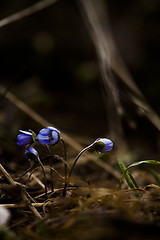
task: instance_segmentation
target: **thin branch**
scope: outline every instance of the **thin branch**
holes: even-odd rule
[[[101,73],[101,77],[103,85],[103,90],[105,94],[106,99],[106,109],[110,134],[110,135],[116,144],[118,149],[122,152],[122,149],[125,153],[127,149],[127,145],[125,140],[124,135],[122,124],[122,120],[121,118],[124,112],[122,106],[119,92],[116,80],[113,76],[111,69],[110,64],[112,57],[112,42],[110,38],[109,26],[105,24],[106,22],[104,18],[104,12],[106,12],[102,6],[102,0],[97,1],[91,0],[80,0],[82,1],[77,1],[80,5],[80,9],[82,13],[83,18],[86,25],[89,33],[95,46],[99,62],[99,65]]]
[[[44,189],[45,189],[45,185],[35,176],[36,175],[32,173],[32,176],[31,177]],[[27,173],[28,176],[31,174]]]
[[[22,208],[26,207],[26,205],[22,203],[16,203],[14,204],[0,204],[0,208],[2,206],[8,208]],[[32,205],[34,208],[38,208],[43,206],[44,203],[32,203]]]
[[[44,9],[57,2],[59,0],[43,0],[45,1],[41,1],[30,7],[16,13],[12,15],[1,20],[0,21],[0,28],[1,28],[9,24],[19,20],[23,18],[31,15],[39,11]]]
[[[0,170],[7,179],[12,186],[17,186],[17,184],[12,178],[9,174],[0,163]]]
[[[128,97],[137,107],[141,111],[143,115],[147,117],[154,126],[160,131],[160,118],[153,110],[146,100],[142,93],[139,89],[127,68],[118,50],[111,33],[108,28],[108,17],[106,9],[102,0],[96,1],[98,0],[77,0],[77,3],[79,3],[83,14],[84,20],[86,24],[88,31],[90,34],[97,51],[97,54],[99,57],[102,65],[103,62],[102,70],[109,66],[117,75],[125,86],[128,91]],[[101,73],[104,74],[105,72]]]
[[[31,203],[28,199],[24,191],[22,189],[22,198],[25,204],[23,205],[27,205],[34,214],[36,217],[41,219],[42,217],[36,209]],[[20,185],[16,182],[15,182],[9,174],[0,163],[0,170],[4,175],[12,186],[15,186]]]

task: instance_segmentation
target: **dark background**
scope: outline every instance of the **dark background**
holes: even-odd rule
[[[101,77],[97,58],[94,46],[85,26],[76,1],[70,0],[59,0],[58,2],[47,8],[32,15],[10,24],[0,29],[0,83],[7,87],[17,96],[46,119],[53,123],[58,128],[72,135],[80,141],[88,143],[88,139],[94,139],[100,136],[106,136],[108,132],[107,118],[105,108],[105,104],[102,91]],[[160,48],[160,29],[159,25],[160,15],[159,0],[145,1],[146,0],[122,1],[109,0],[105,1],[107,10],[109,15],[110,28],[118,48],[128,68],[136,83],[154,110],[159,114],[160,110],[159,106],[160,96],[159,92],[160,86],[159,76],[160,76],[159,58]],[[27,130],[30,128],[38,132],[40,128],[35,122],[4,99],[1,99],[0,122],[0,132],[2,151],[14,153],[16,137],[19,129]],[[127,138],[129,139],[131,148],[140,148],[143,152],[142,156],[149,157],[155,157],[159,149],[158,141],[159,135],[156,129],[147,121],[145,122],[140,119],[135,119],[138,123],[138,127],[133,130],[124,127]],[[6,0],[0,2],[0,20],[30,6],[39,1],[23,0],[18,1]],[[147,147],[143,142],[147,142]],[[151,151],[148,147],[151,146]]]

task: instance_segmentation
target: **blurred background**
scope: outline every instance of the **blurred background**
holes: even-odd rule
[[[54,124],[53,125],[72,136],[79,142],[86,144],[100,136],[108,136],[109,132],[108,121],[108,112],[106,112],[106,104],[103,92],[103,87],[97,56],[94,45],[85,25],[78,5],[75,0],[59,0],[54,4],[32,15],[0,28],[0,83],[43,117]],[[126,1],[106,0],[104,1],[110,25],[110,29],[118,49],[121,55],[136,83],[155,112],[160,115],[159,101],[160,103],[160,82],[159,78],[160,74],[159,60],[160,52],[160,4],[159,0],[136,0]],[[130,114],[123,119],[123,129],[126,142],[130,151],[136,151],[137,157],[142,158],[153,159],[159,156],[159,131],[145,117],[137,116],[131,104],[126,107],[126,111]],[[16,140],[19,129],[27,130],[32,129],[36,132],[40,131],[40,126],[10,103],[5,98],[1,98],[0,105],[0,129],[1,159],[14,158],[17,151]],[[23,0],[2,0],[0,3],[0,19],[5,18],[21,10],[29,7],[39,1]],[[121,97],[123,101],[123,93]],[[132,124],[128,124],[129,120]]]

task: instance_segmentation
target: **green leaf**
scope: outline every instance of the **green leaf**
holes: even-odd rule
[[[128,171],[129,168],[143,164],[160,164],[160,161],[154,160],[145,160],[141,161],[135,162],[128,166],[127,169]]]
[[[32,135],[33,140],[35,143],[36,139],[36,133],[30,129],[29,128],[29,131]]]
[[[138,187],[135,180],[132,175],[128,172],[128,169],[132,167],[133,167],[143,164],[150,164],[155,165],[160,164],[160,161],[154,160],[146,160],[135,162],[130,165],[127,168],[124,164],[124,162],[123,164],[119,158],[118,161],[120,161],[122,166],[122,164],[124,165],[122,170],[122,167],[121,165],[120,167],[122,171],[122,174],[120,182],[119,189],[121,186],[123,177],[125,177],[126,180],[128,184],[130,188],[135,188],[130,186],[131,185],[133,184],[129,184],[127,179],[126,178],[127,171],[129,175],[129,176],[133,182],[136,187]],[[160,183],[160,177],[159,175],[159,180],[158,183]],[[158,178],[156,179],[157,181],[158,179]],[[152,173],[153,175],[153,172]],[[155,177],[155,174],[154,175]]]
[[[122,172],[122,175],[120,180],[119,189],[121,189],[121,187],[123,178],[124,176],[126,180],[128,184],[128,186],[132,189],[137,189],[139,188],[135,180],[131,174],[128,170],[124,163],[121,161],[119,157],[118,156],[118,161],[120,168]]]

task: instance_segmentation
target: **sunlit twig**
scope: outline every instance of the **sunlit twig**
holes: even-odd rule
[[[39,11],[44,9],[57,2],[59,0],[43,0],[45,1],[41,1],[30,7],[20,11],[12,15],[1,20],[0,21],[0,28],[1,28],[9,24],[19,20],[23,18],[31,15]]]
[[[37,218],[42,218],[42,217],[36,209],[31,203],[28,199],[24,191],[22,191],[22,198],[24,202],[24,204],[28,204],[27,205],[33,213]],[[14,181],[10,175],[4,168],[0,163],[0,170],[4,175],[7,179],[11,185],[16,187],[18,184],[18,183]]]

